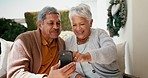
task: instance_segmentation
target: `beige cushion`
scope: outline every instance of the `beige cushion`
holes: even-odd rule
[[[0,37],[1,47],[1,54],[0,67],[0,77],[5,74],[6,74],[7,66],[7,61],[8,53],[10,52],[10,48],[11,48],[13,42],[7,41],[1,38]]]
[[[71,36],[73,34],[75,34],[71,31],[62,31],[60,35],[59,36],[64,40],[65,40]]]
[[[125,72],[125,46],[126,42],[121,42],[123,43],[120,43],[116,45],[117,49],[118,58],[117,63],[118,61],[119,67],[120,69],[122,74],[126,73]]]

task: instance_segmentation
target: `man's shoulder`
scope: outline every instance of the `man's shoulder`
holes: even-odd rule
[[[17,38],[28,38],[32,36],[34,32],[35,31],[28,31],[23,33],[20,34],[20,36],[19,34]]]
[[[23,41],[28,42],[29,41],[33,41],[37,39],[38,38],[40,38],[40,34],[39,34],[38,30],[31,30],[33,31],[28,31],[21,34],[17,36],[18,37],[14,40],[21,39]]]
[[[39,39],[36,39],[35,35],[34,37],[35,31],[36,30],[33,31],[28,31],[21,34],[15,39],[15,43],[19,43],[27,47],[29,47],[33,45],[34,44],[35,46],[36,41],[41,42],[37,40]]]

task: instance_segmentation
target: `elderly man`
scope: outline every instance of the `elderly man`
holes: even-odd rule
[[[59,12],[53,7],[45,7],[39,12],[38,17],[37,23],[38,29],[36,30],[26,32],[19,35],[14,42],[10,53],[8,57],[8,58],[7,77],[10,78],[44,78],[67,78],[74,72],[76,68],[76,64],[73,62],[67,65],[62,68],[58,68],[60,67],[59,58],[59,53],[57,53],[65,48],[64,41],[59,37],[58,37],[61,31],[61,21]]]

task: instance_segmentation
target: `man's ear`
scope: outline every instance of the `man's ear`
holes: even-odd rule
[[[43,22],[39,21],[37,23],[38,28],[40,28],[41,30],[42,23]]]
[[[90,27],[92,27],[93,19],[91,19],[90,22]]]

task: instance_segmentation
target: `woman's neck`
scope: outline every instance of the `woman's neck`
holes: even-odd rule
[[[78,39],[77,37],[77,43],[78,45],[86,43],[88,41],[88,37],[84,39]]]

